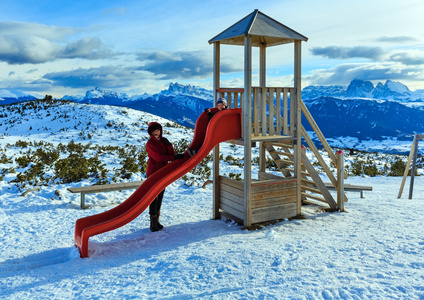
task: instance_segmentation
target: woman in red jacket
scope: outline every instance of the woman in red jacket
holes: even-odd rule
[[[146,149],[149,157],[147,167],[146,175],[149,176],[161,168],[166,165],[171,161],[184,158],[184,154],[179,154],[175,155],[174,150],[172,145],[166,138],[162,137],[162,127],[158,122],[153,122],[149,124],[148,131],[150,138],[146,144]],[[163,229],[163,226],[159,222],[160,211],[165,188],[149,206],[150,222],[150,230],[153,232]]]

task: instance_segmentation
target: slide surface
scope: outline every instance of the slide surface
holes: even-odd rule
[[[236,139],[241,137],[241,109],[228,109],[216,113],[209,122],[207,112],[202,113],[196,122],[194,136],[193,140],[190,147],[195,149],[201,147],[196,155],[191,157],[186,153],[183,159],[176,160],[157,171],[146,179],[142,184],[129,198],[119,205],[105,212],[83,218],[77,220],[75,226],[75,245],[79,248],[81,258],[88,257],[88,242],[90,237],[96,235],[118,228],[130,222],[148,208],[151,203],[163,189],[198,165],[205,156],[218,144],[227,140]]]

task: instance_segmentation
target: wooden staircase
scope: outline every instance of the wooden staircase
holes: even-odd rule
[[[311,201],[317,201],[328,204],[331,210],[337,210],[337,204],[325,184],[320,177],[318,173],[303,151],[302,150],[301,165],[302,169],[301,173],[302,177],[301,181],[302,185],[301,187],[302,193],[302,200],[305,204]],[[286,141],[284,142],[264,142],[263,145],[285,178],[289,178],[294,176],[294,171],[293,167],[294,163],[294,159],[293,146],[291,142]]]

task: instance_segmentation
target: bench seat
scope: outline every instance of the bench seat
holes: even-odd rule
[[[85,194],[99,193],[102,192],[116,191],[132,189],[136,189],[141,185],[143,181],[133,181],[135,182],[116,183],[112,184],[98,185],[87,186],[71,188],[67,188],[68,191],[72,193],[80,193],[81,195],[81,201],[80,205],[82,209],[86,208],[85,203]]]

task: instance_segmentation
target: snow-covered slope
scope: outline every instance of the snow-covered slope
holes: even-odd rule
[[[346,213],[329,213],[319,207],[312,205],[302,207],[302,218],[282,221],[271,225],[264,225],[250,231],[235,223],[224,220],[212,220],[212,187],[190,186],[182,179],[170,185],[166,190],[161,212],[161,222],[166,228],[162,231],[153,233],[149,232],[149,215],[145,213],[123,227],[92,238],[89,246],[91,257],[80,260],[78,251],[73,245],[75,220],[111,209],[131,195],[132,190],[86,195],[86,201],[90,208],[83,210],[79,208],[79,196],[68,192],[66,188],[92,184],[91,178],[68,184],[51,182],[25,194],[12,182],[23,169],[18,167],[15,159],[27,153],[35,153],[36,149],[47,150],[51,145],[66,144],[73,140],[84,145],[96,145],[107,146],[99,156],[109,169],[119,169],[121,157],[113,153],[113,147],[119,147],[118,153],[133,146],[142,147],[147,136],[146,127],[151,120],[158,120],[165,125],[165,134],[174,145],[192,135],[192,130],[179,127],[168,120],[133,109],[105,106],[65,103],[26,104],[16,104],[11,111],[1,107],[0,167],[2,179],[0,185],[0,299],[422,299],[424,294],[424,265],[421,254],[424,249],[422,202],[424,195],[424,176],[416,177],[413,200],[397,198],[401,177],[349,177],[345,183],[373,186],[373,192],[365,192],[365,198],[360,198],[359,193],[347,193],[349,201],[345,203]],[[233,147],[223,143],[221,149],[223,157],[232,156],[242,159],[243,149],[237,146]],[[220,167],[223,175],[240,172],[240,168],[223,160]],[[132,175],[131,180],[141,180],[145,177],[140,171]],[[384,157],[375,155],[372,160],[376,161]],[[256,165],[251,172],[256,176]],[[33,142],[25,146],[23,141]]]

